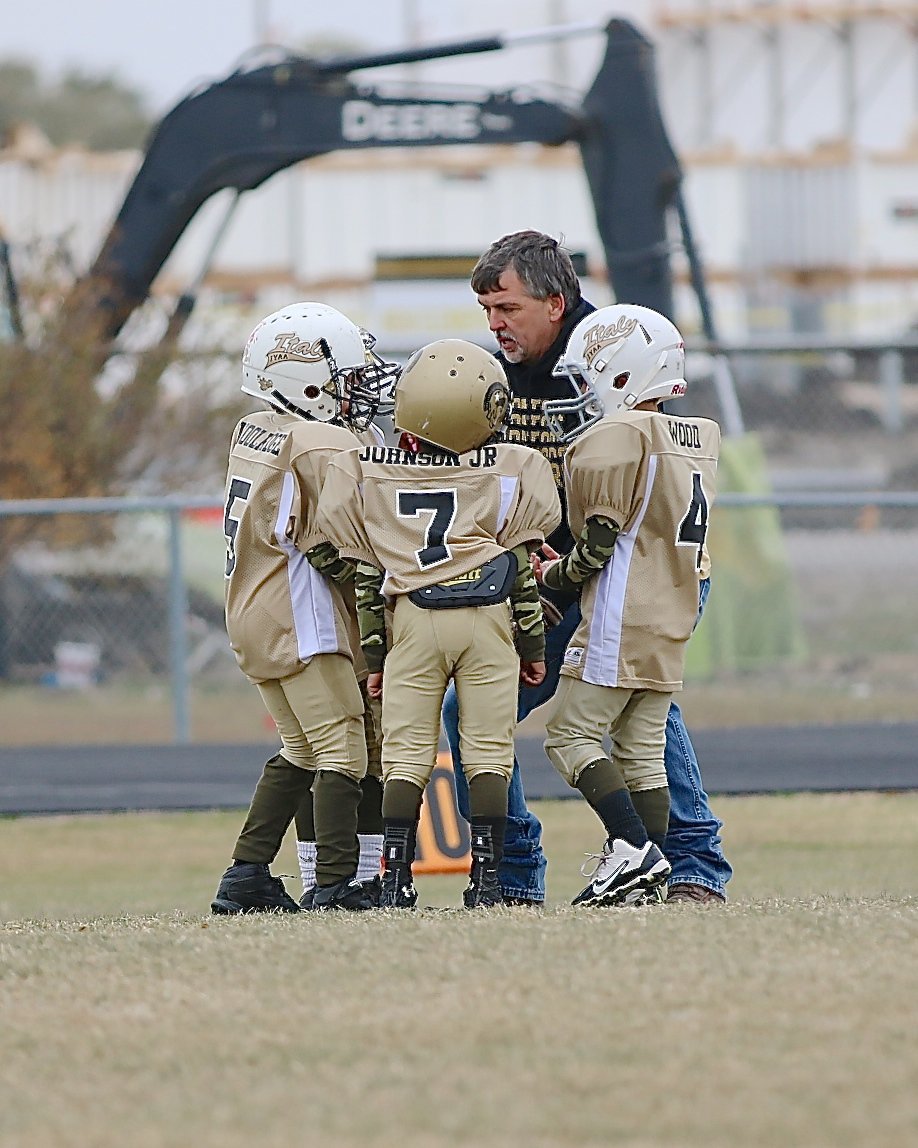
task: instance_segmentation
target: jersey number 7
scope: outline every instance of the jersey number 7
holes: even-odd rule
[[[402,518],[418,518],[423,511],[431,514],[425,533],[425,545],[414,553],[420,569],[425,570],[450,560],[451,552],[447,540],[448,532],[456,515],[456,489],[443,490],[430,490],[416,491],[400,490],[396,492],[398,516]]]

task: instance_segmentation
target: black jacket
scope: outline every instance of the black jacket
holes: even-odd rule
[[[551,463],[563,506],[565,502],[561,461],[567,446],[558,441],[545,424],[541,411],[542,403],[547,399],[569,397],[571,393],[570,384],[565,380],[553,377],[551,372],[566,346],[572,330],[587,315],[595,310],[594,306],[582,298],[577,307],[567,315],[557,338],[547,352],[535,363],[510,363],[498,354],[507,375],[514,400],[506,437],[509,441],[521,443],[538,450],[546,456]],[[559,552],[567,553],[573,545],[573,540],[565,520],[547,541]]]

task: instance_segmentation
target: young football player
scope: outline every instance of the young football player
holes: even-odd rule
[[[366,667],[358,644],[354,651],[358,678],[364,698],[364,722],[368,756],[367,772],[361,784],[361,797],[358,809],[357,837],[359,850],[357,876],[371,896],[378,904],[381,880],[383,836],[382,826],[381,705],[378,699],[370,699],[366,693]],[[315,895],[317,847],[315,837],[314,802],[312,790],[313,774],[295,816],[298,862],[302,882],[301,909],[312,909]],[[381,416],[392,412],[394,382],[400,369],[397,364],[382,362],[375,350],[376,339],[371,333],[361,328],[369,361],[377,367],[381,388],[377,414]],[[375,421],[364,427],[362,420],[352,428],[361,445],[382,445],[386,441],[382,430]],[[348,599],[349,608],[356,610],[353,594],[354,563],[347,563],[342,588]]]
[[[536,685],[544,675],[544,626],[529,554],[560,521],[560,505],[549,462],[535,450],[499,441],[511,402],[505,374],[497,360],[481,348],[461,340],[441,340],[413,354],[395,386],[394,425],[416,449],[369,447],[337,456],[329,466],[316,524],[345,557],[357,561],[357,593],[363,650],[369,668],[368,693],[382,696],[384,856],[382,907],[413,908],[418,900],[411,873],[422,795],[435,764],[444,692],[452,679],[463,704],[460,737],[469,785],[472,866],[463,904],[471,908],[502,903],[498,871],[503,847],[519,680]],[[390,641],[384,617],[386,599],[392,605]]]
[[[534,557],[535,577],[548,588],[581,591],[582,621],[568,644],[561,670],[562,681],[546,724],[545,752],[568,783],[580,791],[602,821],[608,837],[587,884],[573,904],[612,905],[640,903],[656,897],[671,868],[662,850],[669,819],[669,796],[664,760],[666,722],[672,694],[681,688],[686,643],[695,625],[699,606],[699,582],[708,575],[706,536],[721,434],[713,420],[679,417],[660,411],[660,402],[686,393],[684,344],[678,329],[662,315],[641,306],[615,305],[593,311],[576,326],[554,372],[570,383],[571,397],[545,401],[543,411],[551,431],[569,446],[563,460],[568,517],[575,544],[564,557],[543,547],[549,561]],[[614,747],[610,758],[603,747],[608,734]]]
[[[211,906],[214,913],[300,910],[269,867],[311,784],[317,853],[314,908],[367,909],[373,900],[358,880],[357,809],[367,765],[364,705],[353,656],[359,645],[353,594],[353,571],[315,531],[315,511],[329,461],[338,453],[360,446],[354,432],[366,428],[376,413],[382,384],[390,367],[369,354],[361,330],[337,310],[317,302],[298,302],[269,315],[251,333],[243,354],[243,391],[266,402],[268,408],[245,416],[233,431],[227,471],[224,528],[227,546],[225,590],[227,631],[240,668],[258,688],[281,738],[281,750],[265,765],[232,857]]]

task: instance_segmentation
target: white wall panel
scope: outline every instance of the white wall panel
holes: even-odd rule
[[[865,267],[914,268],[918,277],[918,164],[881,161],[859,167],[859,188],[857,242],[859,263]]]

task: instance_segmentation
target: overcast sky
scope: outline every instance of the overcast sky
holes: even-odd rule
[[[644,13],[645,0],[503,0],[499,5],[490,0],[302,0],[154,0],[143,4],[135,0],[7,0],[5,7],[15,7],[15,19],[8,12],[0,33],[0,57],[21,56],[35,61],[50,78],[71,65],[95,73],[116,73],[122,80],[144,92],[151,112],[162,113],[198,83],[219,78],[229,72],[241,55],[259,43],[259,37],[293,46],[324,37],[349,38],[375,50],[386,50],[412,42],[430,42],[593,19],[600,23],[611,14],[634,17]]]

